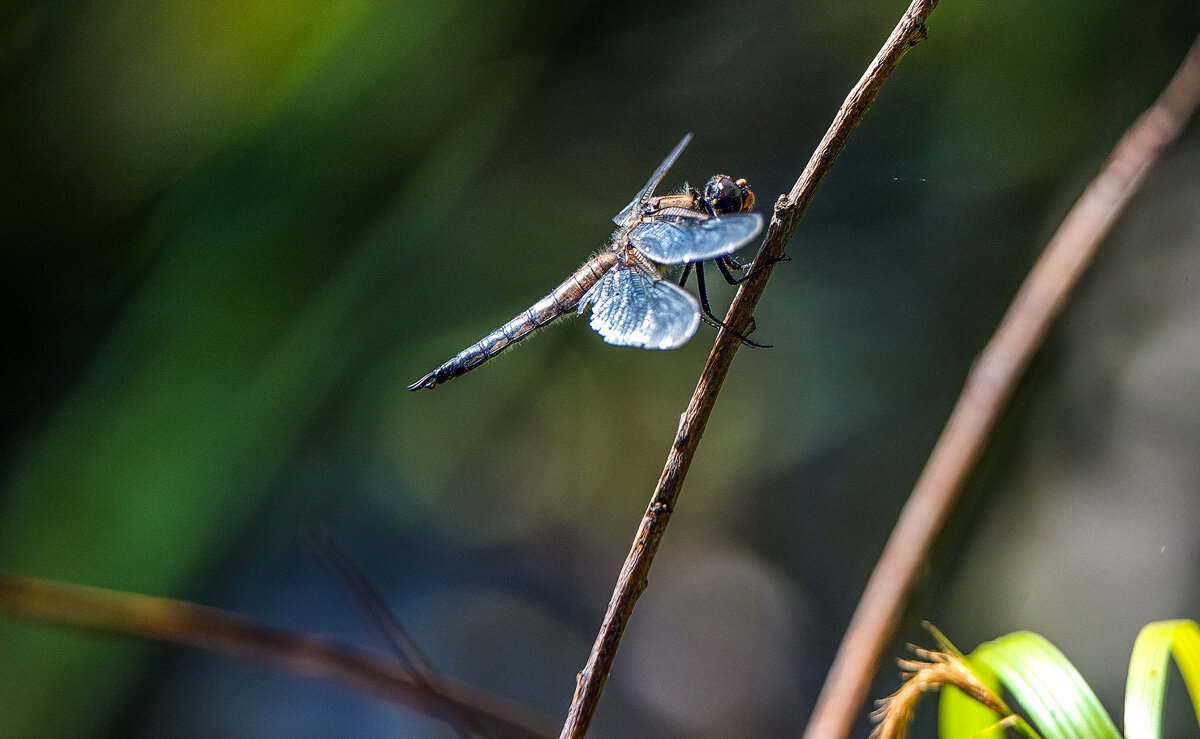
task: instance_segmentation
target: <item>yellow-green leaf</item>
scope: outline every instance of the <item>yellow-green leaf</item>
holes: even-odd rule
[[[1200,627],[1192,620],[1170,620],[1150,623],[1140,631],[1134,645],[1129,668],[1125,704],[1125,727],[1127,739],[1158,739],[1161,735],[1162,712],[1168,669],[1168,657],[1173,655],[1188,688],[1198,720],[1200,720]]]
[[[1020,716],[1004,716],[983,705],[958,689],[951,686],[945,686],[942,691],[939,707],[939,739],[1003,739],[1008,735],[1004,727],[1008,726],[1027,739],[1042,739],[1035,730]],[[934,635],[942,649],[959,657],[969,665],[974,676],[986,685],[997,698],[1001,695],[1003,686],[1000,676],[986,664],[963,655],[943,634],[927,622],[925,625]]]
[[[979,646],[970,656],[972,664],[982,664],[996,672],[1007,689],[1022,704],[1020,712],[1048,739],[1121,739],[1116,727],[1093,692],[1067,658],[1046,639],[1033,632],[1018,631]]]
[[[992,728],[1002,717],[954,687],[948,686],[942,688],[939,704],[939,739],[1002,739],[1005,735],[1002,729]],[[1001,683],[997,673],[968,659],[974,674],[997,695],[1001,695]]]

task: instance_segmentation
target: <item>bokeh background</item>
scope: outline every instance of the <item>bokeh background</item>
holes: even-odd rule
[[[606,242],[610,220],[685,131],[697,136],[668,179],[672,186],[720,171],[751,179],[764,210],[791,185],[842,100],[905,7],[896,2],[687,3],[652,9],[636,2],[106,2],[14,2],[0,9],[0,295],[6,329],[0,348],[0,569],[201,602],[277,625],[375,646],[361,613],[305,544],[305,530],[322,525],[369,577],[442,671],[558,719],[564,713],[616,576],[714,335],[705,326],[686,347],[666,354],[609,347],[577,319],[549,328],[489,365],[432,393],[408,394],[404,386],[532,303]],[[758,337],[776,348],[738,353],[593,726],[597,736],[798,736],[864,581],[971,364],[1048,235],[1124,129],[1157,95],[1200,27],[1196,2],[987,3],[946,1],[931,18],[929,40],[905,59],[818,194],[757,312]],[[1200,615],[1200,130],[1195,124],[1150,176],[1036,361],[929,569],[900,638],[925,641],[916,622],[928,617],[964,648],[1018,627],[1038,630],[1066,651],[1118,717],[1132,637],[1147,620]],[[0,620],[0,736],[453,736],[439,723],[334,686],[178,648]],[[1187,701],[1172,687],[1170,727],[1187,727]],[[875,696],[898,684],[885,666]]]

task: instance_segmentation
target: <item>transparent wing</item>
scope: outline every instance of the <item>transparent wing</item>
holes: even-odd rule
[[[634,263],[628,266],[619,263],[585,294],[578,307],[579,313],[591,305],[590,325],[609,344],[663,350],[677,348],[689,340],[696,330],[700,319],[700,308],[696,299],[681,287]]]
[[[759,213],[737,213],[702,219],[684,218],[663,219],[637,225],[629,232],[629,241],[653,261],[663,264],[681,264],[702,261],[734,253],[754,239],[763,228],[763,216]]]
[[[659,166],[645,186],[634,198],[613,220],[618,225],[623,226],[633,211],[646,201],[663,178],[692,138],[692,134],[688,132]]]

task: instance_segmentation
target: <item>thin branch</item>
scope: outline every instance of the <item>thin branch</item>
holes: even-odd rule
[[[883,651],[892,637],[909,592],[968,475],[979,458],[1001,412],[1007,404],[1020,377],[1083,270],[1159,155],[1178,136],[1200,102],[1200,37],[1158,100],[1125,132],[1101,170],[1072,207],[1029,274],[997,330],[972,367],[958,401],[882,553],[844,637],[805,734],[813,739],[845,737],[857,719]]]
[[[627,622],[646,583],[647,574],[712,409],[734,355],[740,344],[736,335],[723,328],[717,338],[692,397],[684,414],[661,476],[621,572],[587,664],[577,677],[577,689],[560,737],[581,737],[586,734]],[[738,291],[724,322],[739,333],[743,333],[774,267],[815,192],[884,83],[905,52],[925,38],[924,22],[938,0],[914,0],[893,32],[838,111],[834,121],[789,194],[780,197],[765,238],[752,266],[751,276]]]
[[[443,677],[410,633],[363,573],[349,558],[324,527],[313,527],[308,532],[308,540],[316,555],[344,587],[366,616],[373,630],[421,688],[438,693],[444,693]],[[454,728],[460,737],[468,738],[472,735],[484,737],[489,736],[488,731],[469,715],[460,715],[454,723]]]
[[[313,527],[307,533],[308,542],[320,560],[329,569],[367,617],[371,627],[392,653],[412,674],[417,682],[429,688],[442,678],[440,673],[412,636],[387,605],[382,596],[323,527]]]
[[[259,661],[311,677],[334,681],[454,724],[466,717],[495,736],[528,739],[553,736],[554,727],[537,717],[498,698],[441,678],[436,690],[413,677],[408,667],[356,648],[321,638],[256,624],[234,614],[185,602],[46,580],[0,575],[0,609],[23,618],[188,645],[240,659]]]

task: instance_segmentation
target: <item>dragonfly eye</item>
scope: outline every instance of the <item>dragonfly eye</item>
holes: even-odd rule
[[[743,211],[748,211],[752,210],[755,202],[755,197],[746,179],[742,178],[735,182],[742,191],[743,199],[742,207]]]
[[[724,175],[716,175],[709,180],[705,189],[704,198],[718,214],[723,213],[733,213],[740,212],[743,208],[745,195],[742,188],[733,180],[729,177]]]

